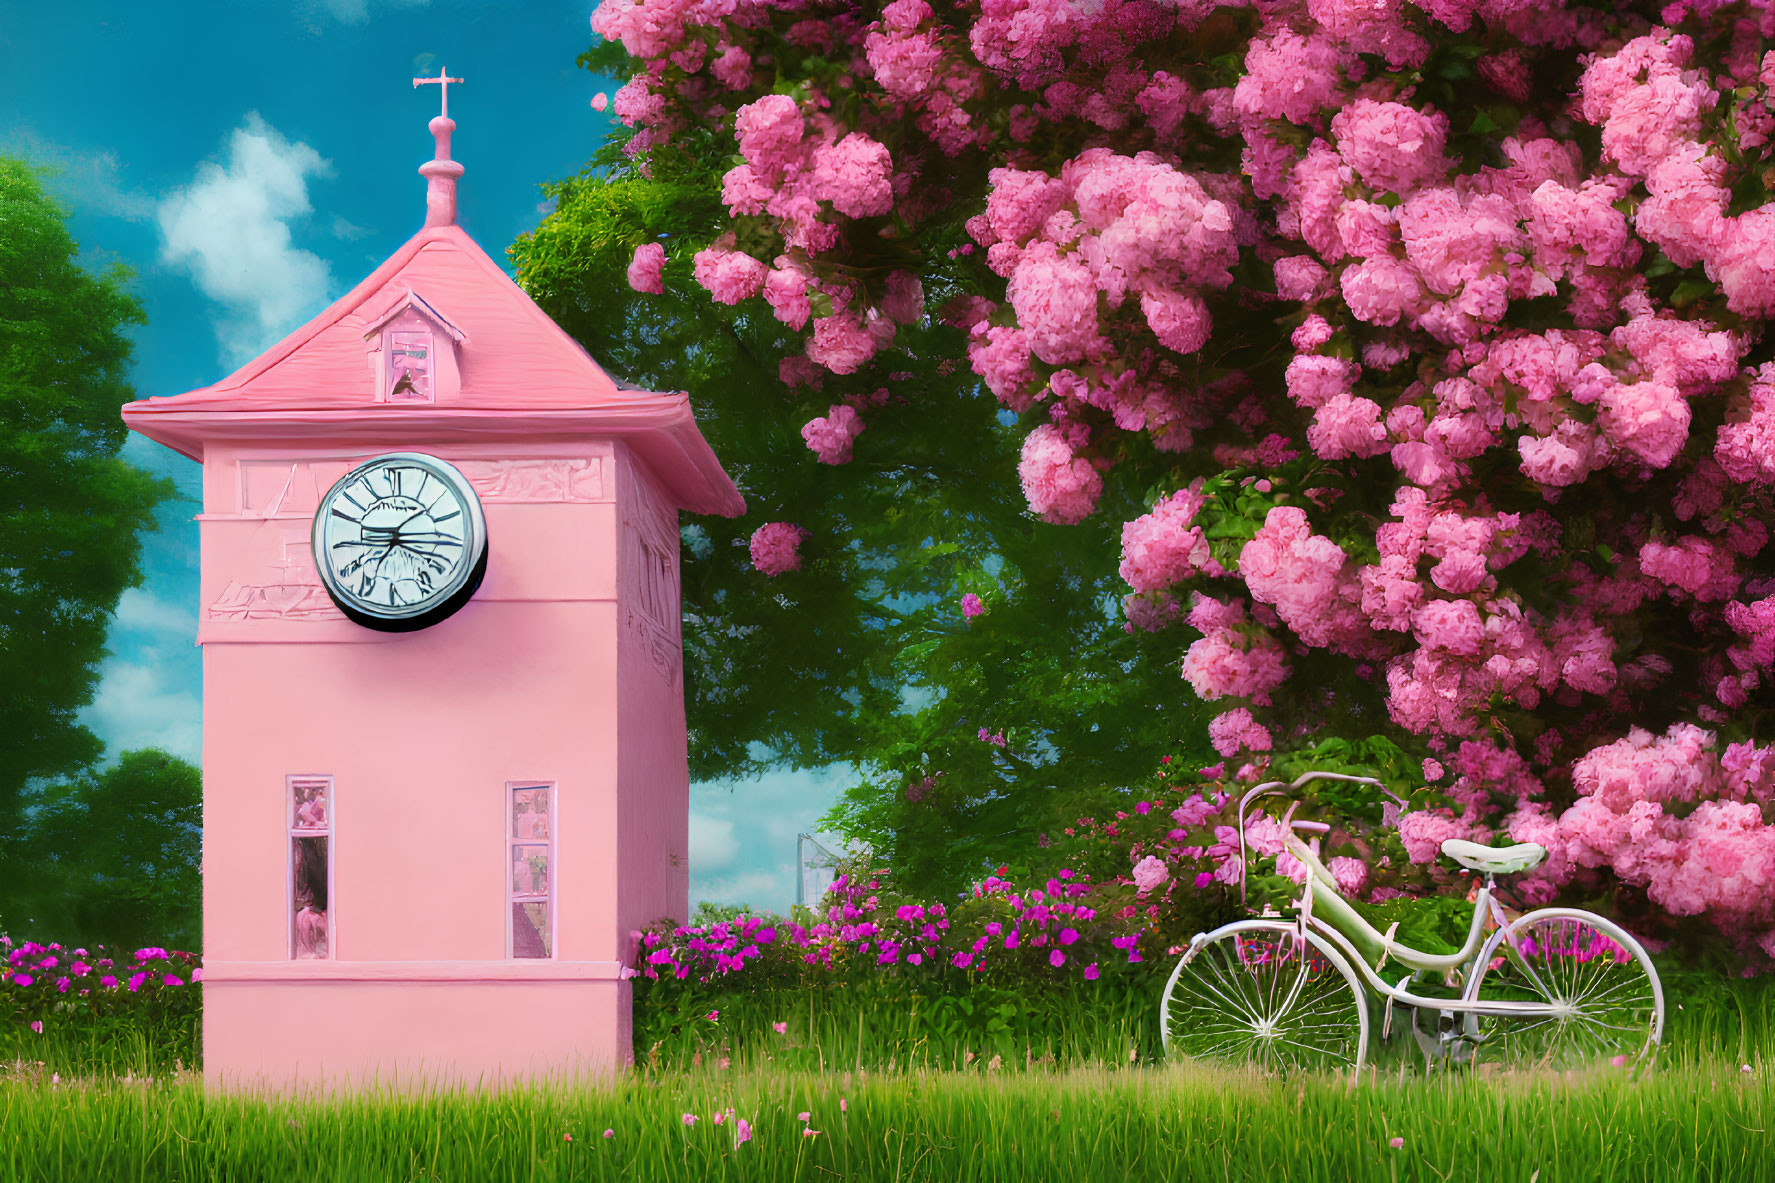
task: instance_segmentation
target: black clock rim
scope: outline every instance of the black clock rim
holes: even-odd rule
[[[378,632],[395,633],[415,632],[437,624],[453,615],[469,601],[482,583],[487,567],[490,548],[483,537],[479,558],[464,585],[448,598],[425,612],[409,617],[391,619],[360,612],[342,601],[323,580],[323,585],[330,599],[346,618],[361,626]]]

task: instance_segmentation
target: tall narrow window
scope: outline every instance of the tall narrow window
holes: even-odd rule
[[[510,800],[508,844],[511,868],[509,954],[512,958],[549,958],[553,956],[552,866],[553,862],[553,784],[509,783],[508,787]]]
[[[329,959],[333,945],[330,908],[331,777],[291,777],[287,781],[289,792],[290,876],[290,946],[292,959]]]

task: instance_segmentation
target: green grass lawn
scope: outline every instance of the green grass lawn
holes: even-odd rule
[[[639,1073],[602,1085],[339,1102],[206,1097],[188,1072],[147,1082],[110,1076],[52,1083],[47,1073],[12,1071],[0,1090],[0,1177],[10,1180],[490,1180],[709,1179],[1108,1180],[1483,1180],[1744,1180],[1774,1179],[1775,1068],[1675,1058],[1647,1071],[1509,1075],[1375,1073],[1359,1083],[1324,1077],[1291,1079],[1168,1067],[889,1073],[704,1068],[684,1073]],[[751,1140],[736,1146],[737,1119],[747,1120]]]
[[[776,1179],[1064,1180],[1493,1181],[1775,1180],[1775,986],[1694,970],[1666,974],[1671,1000],[1663,1049],[1651,1066],[1557,1075],[1426,1071],[1405,1039],[1377,1049],[1364,1078],[1274,1078],[1157,1063],[1152,1006],[1140,990],[1029,998],[1012,1014],[1009,990],[972,989],[945,1002],[849,990],[702,995],[637,1008],[637,1070],[616,1081],[479,1094],[331,1101],[206,1096],[189,1066],[198,1052],[192,1015],[144,1028],[49,1018],[40,1034],[21,1023],[0,1034],[0,1180],[69,1181]],[[741,1117],[752,1137],[735,1143]]]

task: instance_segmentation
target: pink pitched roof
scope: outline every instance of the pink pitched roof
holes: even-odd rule
[[[125,405],[122,415],[131,428],[200,461],[205,441],[331,437],[376,441],[406,434],[416,438],[502,438],[571,435],[612,435],[624,438],[642,455],[685,510],[736,516],[745,510],[742,499],[697,428],[686,396],[622,389],[578,344],[554,323],[468,235],[454,224],[424,228],[345,296],[249,364],[211,386],[170,397],[154,397]],[[374,373],[366,357],[365,333],[392,308],[405,301],[410,288],[467,336],[457,355],[461,374],[460,393],[425,405],[376,403]]]

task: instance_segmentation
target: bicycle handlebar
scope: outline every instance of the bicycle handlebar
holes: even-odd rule
[[[1287,785],[1280,781],[1265,782],[1254,787],[1241,798],[1238,817],[1241,865],[1240,869],[1241,903],[1245,905],[1247,896],[1246,876],[1247,850],[1245,838],[1246,818],[1250,803],[1265,795],[1284,795],[1317,780],[1324,779],[1373,785],[1402,807],[1406,803],[1376,778],[1324,771],[1309,770]],[[1327,833],[1331,827],[1325,823],[1292,820],[1294,809],[1298,807],[1298,800],[1289,810],[1283,822],[1291,829]]]

